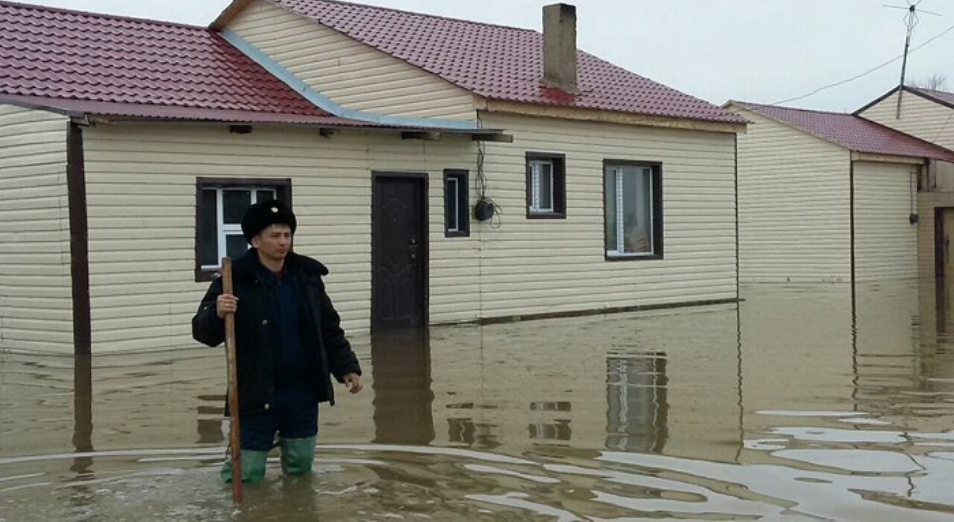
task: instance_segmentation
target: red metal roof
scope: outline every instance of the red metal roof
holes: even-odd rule
[[[832,142],[851,150],[864,153],[921,158],[928,158],[954,162],[954,152],[852,114],[825,112],[790,108],[733,101],[729,103],[755,112],[767,117],[793,126],[818,137]]]
[[[302,116],[313,118],[328,116],[209,29],[153,21],[71,11],[0,1],[0,96],[94,102],[108,105],[113,113],[187,119],[217,119],[229,112],[233,121],[247,121],[253,114],[259,120],[268,120],[265,114]],[[82,104],[73,103],[71,108],[83,111]]]
[[[535,104],[563,106],[656,116],[720,122],[744,123],[744,119],[719,107],[633,73],[582,51],[578,52],[578,82],[580,94],[573,96],[543,86],[543,34],[534,31],[330,0],[272,0],[280,5],[442,78],[462,88],[488,99]]]

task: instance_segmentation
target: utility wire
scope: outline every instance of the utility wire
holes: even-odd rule
[[[824,91],[853,81],[859,79],[885,67],[903,58],[905,55],[900,55],[884,63],[855,76],[842,81],[830,84],[815,90],[807,94],[773,103],[773,105],[779,105],[804,99]],[[908,54],[913,53],[954,30],[954,24],[944,31],[910,50]]]

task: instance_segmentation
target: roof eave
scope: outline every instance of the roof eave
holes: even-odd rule
[[[948,108],[954,109],[954,104],[949,101],[945,99],[940,98],[922,90],[905,86],[906,91]]]
[[[201,119],[111,115],[103,114],[84,114],[81,122],[91,125],[151,125],[156,124],[202,126],[226,126],[315,128],[321,131],[361,131],[379,133],[400,134],[403,139],[416,139],[436,141],[446,136],[469,136],[475,141],[512,142],[514,137],[502,129],[451,129],[373,124],[361,121],[350,121],[339,118],[329,118],[325,121],[284,121],[264,119],[247,120]]]
[[[38,97],[29,96],[9,95],[0,93],[0,104],[5,104],[35,110],[41,110],[75,118],[79,118],[84,117],[86,113],[83,111],[71,110],[52,103],[53,99],[46,99]]]
[[[925,165],[929,160],[938,159],[927,156],[923,156],[900,154],[891,154],[883,152],[873,151],[851,150],[851,157],[852,161],[866,161],[884,163],[892,163],[918,165]]]
[[[590,121],[630,125],[728,133],[744,133],[748,124],[744,121],[728,121],[697,119],[672,116],[665,116],[616,111],[581,108],[564,105],[537,104],[485,98],[482,111],[487,112],[582,121]]]
[[[879,104],[890,97],[897,92],[898,92],[899,88],[895,87],[883,95],[877,98],[873,101],[860,108],[851,114],[853,115],[859,116],[865,111]]]

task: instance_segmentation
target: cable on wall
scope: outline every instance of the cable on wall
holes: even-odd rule
[[[501,216],[503,212],[502,208],[491,198],[486,194],[487,190],[487,184],[484,166],[486,155],[486,147],[485,142],[478,142],[477,167],[477,174],[475,177],[475,188],[477,196],[477,201],[474,208],[474,217],[479,221],[491,220],[491,227],[495,229],[500,227],[502,222]]]

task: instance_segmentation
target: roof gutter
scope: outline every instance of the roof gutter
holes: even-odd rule
[[[155,123],[218,126],[225,124],[238,127],[244,126],[267,127],[288,127],[317,128],[323,135],[330,136],[339,131],[350,131],[359,130],[367,132],[388,133],[400,133],[403,139],[416,139],[428,141],[438,141],[445,136],[471,136],[473,141],[499,142],[513,143],[513,136],[500,129],[489,129],[483,128],[465,129],[388,125],[350,125],[343,123],[303,122],[299,123],[260,121],[234,121],[183,119],[130,116],[102,115],[90,113],[82,116],[73,116],[73,122],[82,125],[146,125]]]
[[[430,118],[398,117],[350,109],[343,107],[309,86],[295,75],[248,42],[230,30],[221,30],[218,34],[238,50],[265,69],[271,74],[297,92],[314,105],[337,117],[380,124],[389,126],[420,127],[439,129],[474,130],[480,127],[480,121],[453,120]]]

